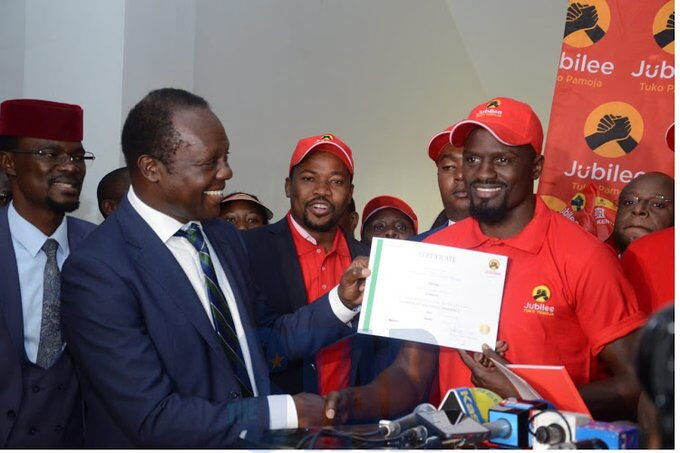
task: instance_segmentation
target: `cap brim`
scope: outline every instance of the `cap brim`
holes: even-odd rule
[[[220,204],[224,204],[232,202],[241,201],[251,202],[252,203],[257,205],[263,209],[265,213],[267,220],[271,220],[273,218],[273,214],[271,210],[270,210],[264,205],[260,202],[256,200],[248,199],[240,199],[236,198],[238,199],[225,199],[220,202]]]
[[[479,121],[469,120],[463,120],[458,123],[451,129],[449,141],[455,146],[459,147],[463,146],[465,141],[471,132],[475,127],[482,127],[490,133],[501,143],[508,146],[516,146],[531,145],[531,143],[519,143],[507,140],[509,139],[506,138],[514,136],[514,132],[509,129],[497,124],[492,126]]]
[[[305,159],[307,155],[313,151],[324,151],[324,149],[318,149],[323,147],[332,146],[333,149],[325,150],[335,154],[345,163],[351,175],[353,175],[353,161],[347,153],[339,144],[329,141],[325,141],[316,143],[311,146],[303,153],[298,161],[293,164],[293,166],[297,165]]]
[[[428,147],[428,154],[431,159],[436,163],[438,160],[441,150],[445,145],[450,143],[450,133],[447,131],[443,131],[434,135],[430,140]]]
[[[375,209],[368,214],[362,222],[360,230],[363,231],[365,225],[368,220],[374,215],[378,212],[385,209],[390,208],[397,210],[402,213],[411,220],[414,227],[414,231],[417,233],[418,229],[418,225],[417,220],[413,218],[411,214],[408,213],[402,209],[396,206],[382,206]]]

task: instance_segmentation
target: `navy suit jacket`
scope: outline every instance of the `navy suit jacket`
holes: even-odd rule
[[[16,258],[8,223],[8,206],[0,209],[0,446],[56,448],[67,446],[78,446],[82,438],[82,406],[68,348],[51,368],[46,370],[40,378],[40,385],[32,385],[32,398],[28,399],[24,392],[27,387],[29,365],[24,346],[23,316],[20,287]],[[78,247],[85,236],[95,228],[95,224],[67,216],[68,241],[71,254]],[[36,428],[33,434],[19,432],[22,418],[35,416],[35,420],[24,420]],[[61,385],[63,392],[50,393],[48,402],[37,396]],[[66,428],[56,432],[54,424]]]
[[[62,322],[80,377],[87,410],[85,420],[85,444],[100,447],[223,447],[235,445],[244,429],[250,437],[269,427],[269,411],[266,397],[270,392],[266,358],[279,354],[295,357],[313,353],[321,347],[350,333],[351,329],[335,317],[327,300],[285,316],[278,316],[267,310],[268,305],[254,283],[249,267],[249,259],[239,234],[233,226],[220,219],[203,222],[203,228],[230,282],[247,339],[259,397],[241,398],[234,372],[200,301],[184,272],[168,248],[132,207],[126,197],[114,213],[88,238],[80,249],[69,256],[62,270]]]
[[[421,242],[428,237],[433,234],[449,226],[448,224],[445,224],[426,231],[414,236],[410,237],[409,240],[414,241]]]
[[[242,232],[247,247],[252,259],[254,276],[258,285],[268,296],[267,300],[272,310],[280,315],[291,313],[307,305],[307,296],[302,273],[292,235],[286,217],[273,224]],[[399,348],[399,344],[396,340],[357,334],[352,337],[351,354],[352,363],[349,382],[350,386],[362,385],[371,381],[378,373],[392,362]],[[270,366],[273,391],[282,393],[303,392],[318,393],[318,374],[313,356],[297,360],[288,359]],[[345,235],[352,258],[369,255],[370,251],[369,247]],[[355,328],[358,321],[357,315],[354,319]],[[308,305],[314,306],[319,300]]]

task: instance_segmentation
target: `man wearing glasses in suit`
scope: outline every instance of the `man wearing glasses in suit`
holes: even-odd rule
[[[95,157],[83,149],[83,112],[80,106],[40,100],[19,99],[4,101],[0,106],[0,168],[8,177],[13,198],[10,203],[0,209],[0,355],[0,448],[52,448],[79,447],[82,442],[82,406],[79,388],[68,349],[62,338],[59,313],[60,299],[60,269],[69,252],[94,228],[94,224],[64,215],[79,208],[79,197],[86,171],[86,163]]]

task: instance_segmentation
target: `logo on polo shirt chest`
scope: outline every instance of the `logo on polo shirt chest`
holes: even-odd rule
[[[528,300],[523,306],[524,313],[535,314],[546,316],[554,316],[555,308],[551,301],[552,294],[550,289],[546,284],[541,284],[534,287],[531,292],[531,300]]]

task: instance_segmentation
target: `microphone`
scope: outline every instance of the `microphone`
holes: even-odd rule
[[[422,424],[418,417],[419,413],[435,412],[437,409],[431,404],[427,403],[423,403],[415,407],[412,413],[399,418],[393,421],[385,420],[380,420],[379,427],[385,434],[385,439],[395,437],[404,431]]]
[[[472,387],[461,387],[448,390],[440,404],[439,409],[447,413],[450,422],[454,424],[461,420],[462,416],[467,416],[480,423],[484,423],[489,421],[489,410],[501,402],[502,398],[496,394],[484,388]]]

